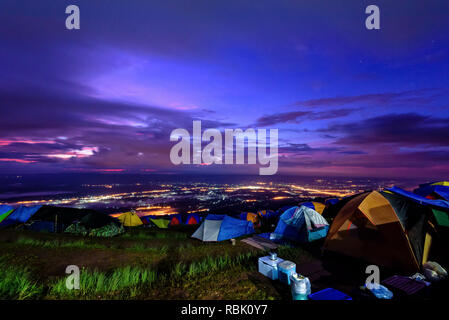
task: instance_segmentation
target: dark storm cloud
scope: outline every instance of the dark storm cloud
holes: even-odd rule
[[[268,115],[258,118],[257,121],[254,125],[257,126],[268,126],[280,123],[299,123],[306,120],[322,120],[333,119],[337,118],[344,117],[356,111],[357,110],[351,109],[334,109],[336,110],[331,110],[319,112],[305,111],[295,111],[291,112],[279,113]]]
[[[331,97],[299,101],[293,104],[294,106],[309,107],[328,107],[352,104],[371,105],[389,105],[394,103],[405,104],[415,103],[416,104],[425,104],[431,102],[434,96],[439,96],[442,90],[441,89],[426,89],[412,90],[401,92],[393,92],[370,94],[366,94],[351,96]],[[447,92],[444,89],[443,92]]]
[[[361,121],[335,125],[329,127],[322,131],[330,133],[342,133],[344,136],[336,140],[336,144],[341,145],[355,145],[366,146],[371,145],[394,144],[402,146],[415,146],[419,145],[442,146],[449,146],[449,118],[440,118],[412,113],[406,114],[390,114],[372,118],[365,119]]]

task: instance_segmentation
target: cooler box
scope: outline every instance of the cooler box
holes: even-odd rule
[[[273,280],[277,280],[278,278],[278,264],[284,261],[284,260],[280,258],[276,258],[275,260],[272,260],[270,256],[267,256],[259,258],[258,263],[258,271],[262,274]]]
[[[286,260],[278,264],[278,276],[280,281],[285,284],[290,285],[290,276],[294,273],[296,273],[296,264],[290,261]]]
[[[309,295],[309,299],[312,300],[352,300],[352,298],[344,293],[332,288],[328,288]]]

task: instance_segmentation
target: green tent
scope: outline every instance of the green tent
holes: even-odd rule
[[[436,209],[432,209],[434,216],[436,221],[439,226],[449,227],[449,217],[448,213]]]
[[[159,228],[166,229],[170,223],[170,220],[164,219],[148,219],[152,222]]]

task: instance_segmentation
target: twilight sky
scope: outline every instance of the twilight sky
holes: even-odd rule
[[[0,6],[0,173],[71,172],[239,173],[258,173],[258,166],[224,165],[196,166],[175,166],[170,163],[169,152],[174,143],[169,140],[170,132],[178,127],[192,132],[192,120],[202,120],[203,128],[279,128],[279,174],[340,176],[449,178],[449,2],[445,0],[407,1],[340,1],[264,0],[177,0],[125,1],[1,0]],[[79,5],[81,13],[81,30],[65,30],[65,7],[71,4]],[[365,7],[370,4],[379,5],[381,13],[381,30],[366,30],[365,25]]]

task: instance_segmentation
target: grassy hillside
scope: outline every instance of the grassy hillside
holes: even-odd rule
[[[112,238],[85,237],[62,234],[51,234],[11,230],[2,231],[0,235],[0,298],[5,299],[276,299],[289,298],[289,288],[282,288],[257,272],[257,259],[267,253],[255,249],[239,241],[234,246],[228,241],[216,243],[206,243],[190,238],[196,227],[184,227],[165,230],[150,228],[139,228],[128,230],[125,234]],[[81,269],[81,290],[68,290],[65,285],[66,277],[65,270],[68,265],[78,265]],[[307,251],[285,247],[281,247],[279,251],[282,256],[298,263],[311,260],[311,256]]]

